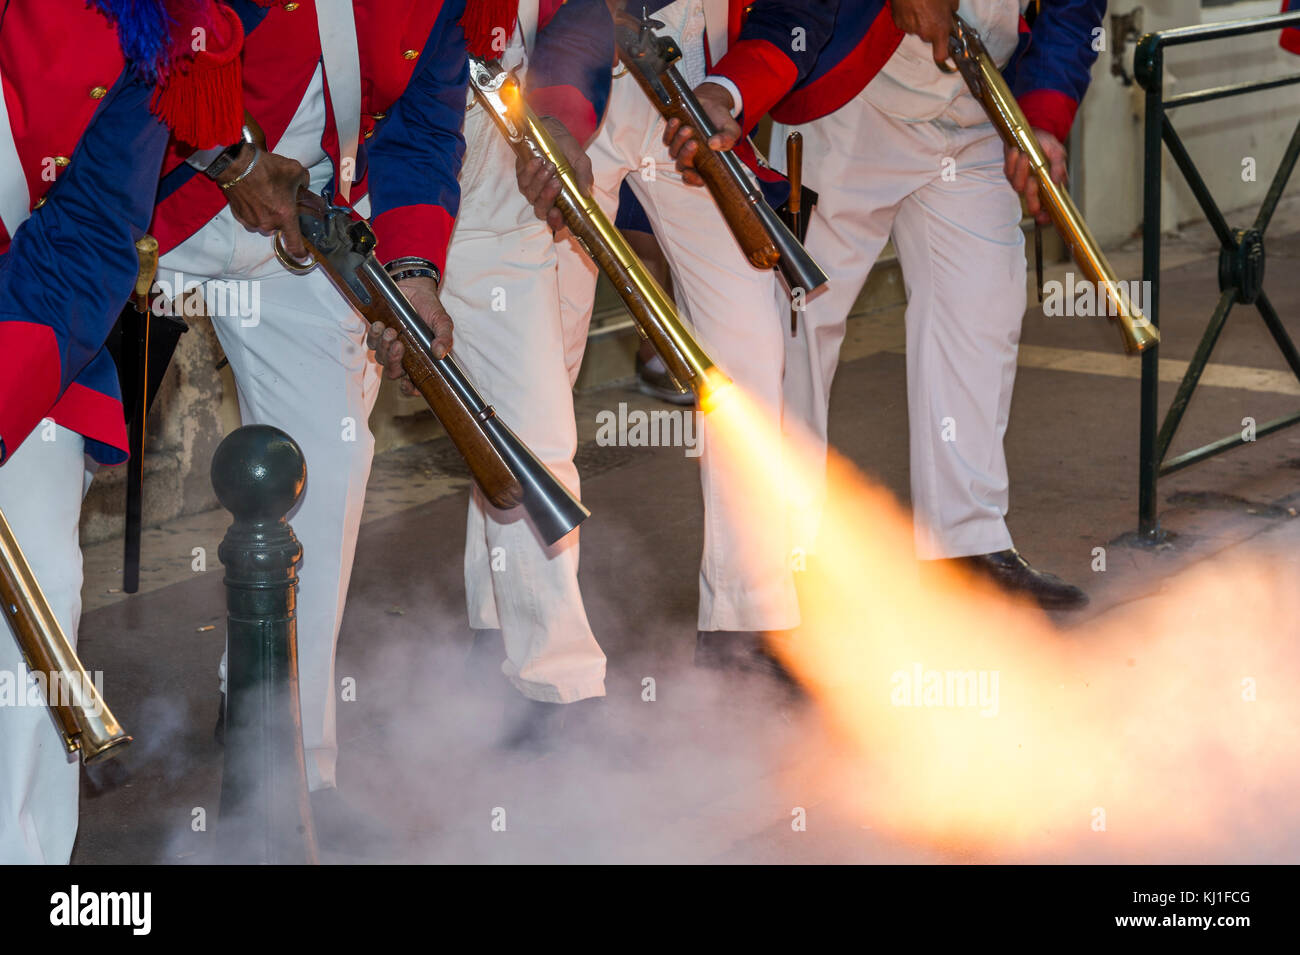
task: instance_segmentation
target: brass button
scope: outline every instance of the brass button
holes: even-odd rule
[[[36,202],[34,206],[35,209],[39,209],[45,204],[47,200],[47,196],[41,196]]]
[[[95,86],[90,90],[89,94],[92,99],[99,100],[105,97],[108,91],[104,86]]]
[[[386,113],[382,112],[373,114],[372,118],[376,121],[380,121],[386,117]]]
[[[419,51],[412,49],[408,49],[402,54],[405,59],[410,60],[416,59],[419,55]]]
[[[300,4],[296,2],[289,2],[284,5],[283,9],[287,12],[291,12],[297,9]]]
[[[373,137],[374,133],[374,129],[368,129],[364,134],[364,139],[369,139]]]
[[[70,158],[65,156],[55,156],[53,160],[56,166],[61,168],[70,165]]]

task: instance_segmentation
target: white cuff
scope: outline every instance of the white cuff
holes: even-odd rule
[[[704,82],[716,84],[729,92],[733,99],[734,106],[731,112],[733,118],[738,117],[743,110],[743,98],[739,89],[733,81],[724,76],[711,74],[705,77]]]

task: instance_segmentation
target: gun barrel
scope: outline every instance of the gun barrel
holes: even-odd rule
[[[483,397],[452,353],[435,358],[433,334],[398,286],[374,255],[375,236],[366,221],[352,221],[348,210],[327,205],[320,196],[305,190],[299,193],[299,222],[312,259],[310,263],[294,263],[277,236],[275,253],[290,271],[305,272],[319,264],[337,290],[369,322],[378,322],[395,329],[404,348],[403,367],[415,388],[420,392],[466,462],[476,484],[494,507],[507,510],[521,505],[547,545],[557,543],[591,513],[498,417],[494,408]]]
[[[83,763],[91,763],[116,756],[133,739],[124,732],[81,662],[53,612],[5,516],[0,511],[0,595],[4,612],[28,666],[44,680],[47,704],[55,716],[68,752],[80,752]]]
[[[658,22],[625,16],[619,18],[617,32],[620,57],[665,120],[675,119],[695,129],[702,143],[692,162],[752,266],[763,269],[776,268],[790,291],[799,289],[808,294],[824,285],[829,279],[793,233],[770,206],[733,150],[714,151],[703,144],[719,132],[674,64],[682,55],[671,39],[657,36],[651,28]]]
[[[1160,342],[1158,330],[1131,301],[1068,192],[1052,179],[1049,162],[1027,119],[973,27],[955,13],[948,47],[952,57],[972,93],[981,104],[1005,143],[1023,152],[1029,159],[1041,201],[1078,267],[1106,299],[1106,313],[1114,318],[1119,326],[1126,351],[1133,355]]]
[[[674,304],[593,198],[584,193],[562,149],[522,99],[516,81],[495,64],[471,58],[471,82],[479,100],[517,153],[526,158],[542,157],[554,165],[562,185],[557,205],[570,231],[612,283],[628,309],[641,335],[652,344],[681,390],[691,389],[697,396],[701,411],[710,412],[730,382],[681,321]]]

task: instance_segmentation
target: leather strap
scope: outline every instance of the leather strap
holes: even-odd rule
[[[703,0],[710,67],[716,65],[725,53],[728,47],[729,17],[729,0]]]
[[[523,36],[526,50],[531,53],[534,48],[539,20],[539,12],[540,0],[520,0],[519,4],[518,15],[519,26]]]
[[[351,0],[315,0],[323,64],[339,142],[339,173],[336,191],[345,201],[349,198],[356,167],[361,111],[361,80],[356,27]]]

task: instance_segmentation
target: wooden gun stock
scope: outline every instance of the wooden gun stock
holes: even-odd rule
[[[675,65],[683,54],[671,39],[657,35],[653,30],[664,25],[660,21],[621,14],[615,19],[619,57],[666,121],[675,119],[695,130],[701,142],[692,161],[751,266],[761,269],[777,269],[790,292],[811,293],[829,280],[795,235],[770,206],[737,155],[731,150],[715,151],[706,144],[718,131]]]
[[[319,265],[337,290],[366,321],[395,329],[404,347],[403,368],[441,423],[468,466],[476,484],[494,507],[505,510],[521,505],[547,545],[556,543],[590,514],[498,417],[494,408],[483,399],[452,354],[434,357],[432,333],[375,256],[376,237],[366,220],[354,220],[347,209],[328,205],[322,197],[303,189],[299,194],[299,223],[311,258],[306,262],[294,262],[277,235],[274,248],[282,264],[291,272],[304,273]]]
[[[684,125],[694,128],[701,141],[693,159],[694,165],[751,265],[766,270],[777,267],[781,257],[780,252],[770,236],[746,186],[748,182],[737,177],[725,158],[731,154],[716,151],[708,146],[708,140],[717,130],[693,116],[687,105],[687,96],[694,96],[675,69],[660,76],[671,99],[664,103],[643,72],[632,70],[633,75],[649,97],[660,106],[660,112],[666,120],[677,119]]]
[[[368,324],[377,322],[396,331],[404,349],[402,365],[413,385],[424,398],[467,464],[480,489],[496,508],[509,509],[520,504],[522,490],[502,456],[485,437],[468,396],[459,391],[442,371],[441,360],[434,357],[426,334],[422,336],[423,326],[411,327],[384,296],[373,279],[362,270],[345,274],[336,256],[319,247],[305,231],[304,241],[312,257],[334,285]],[[299,211],[325,222],[329,209],[322,196],[304,190],[299,196]]]

